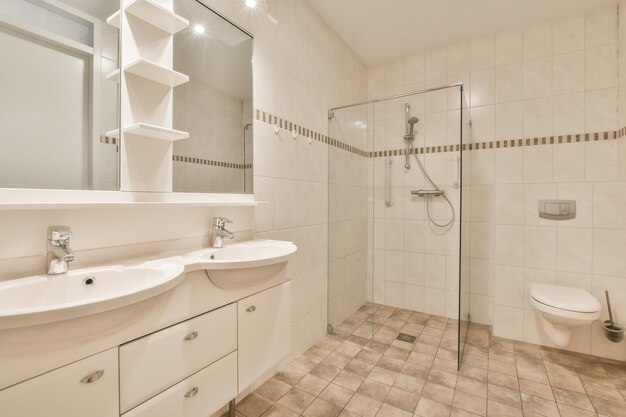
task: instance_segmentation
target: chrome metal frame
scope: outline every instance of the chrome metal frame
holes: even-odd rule
[[[450,85],[435,87],[412,92],[391,96],[384,97],[356,103],[335,107],[329,109],[329,117],[332,112],[336,110],[362,105],[374,103],[400,98],[411,96],[417,94],[425,93],[454,87],[463,86],[463,82],[458,82]]]

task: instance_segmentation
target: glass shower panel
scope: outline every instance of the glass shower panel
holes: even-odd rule
[[[367,255],[371,248],[371,226],[368,227],[368,203],[372,161],[370,154],[372,143],[371,127],[373,110],[371,103],[342,108],[329,112],[328,127],[330,142],[328,149],[328,286],[328,324],[329,332],[346,336],[350,335],[362,338],[363,343],[372,339],[371,306],[367,301],[371,291],[368,287],[368,276],[371,276],[371,257]]]
[[[436,328],[456,337],[441,338],[441,346],[449,352],[451,360],[457,361],[460,275],[461,170],[460,161],[462,115],[461,86],[457,85],[378,100],[374,105],[373,239],[373,300],[377,307],[372,321],[383,326],[374,336],[375,342],[392,343],[402,333],[409,336],[408,340],[419,341],[421,325]]]
[[[461,210],[460,253],[459,284],[458,353],[458,364],[460,370],[470,319],[470,224],[471,178],[470,174],[471,162],[471,154],[470,150],[465,148],[470,142],[470,121],[469,110],[464,90],[461,87],[460,96],[461,111],[460,128],[461,135],[460,144],[461,150],[460,154],[461,158],[461,198],[460,202]]]
[[[460,84],[373,100],[372,102],[334,109],[329,114],[329,244],[328,315],[329,331],[376,342],[380,346],[391,345],[411,350],[417,342],[432,343],[435,334],[439,334],[438,347],[446,351],[447,359],[458,363],[467,328],[468,314],[467,236],[461,204],[467,200],[463,174],[468,170],[469,162],[461,159],[466,112]],[[431,332],[421,333],[428,326]]]

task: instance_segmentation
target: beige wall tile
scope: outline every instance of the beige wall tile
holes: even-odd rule
[[[497,149],[495,152],[495,163],[496,167],[495,178],[497,184],[512,183],[523,183],[523,148],[511,148]]]
[[[488,36],[483,38],[472,40],[470,45],[471,57],[471,70],[474,71],[490,68],[495,66],[495,36]]]
[[[557,95],[584,91],[587,87],[585,84],[585,60],[586,56],[584,51],[578,51],[554,56],[553,61],[553,94]]]
[[[497,34],[496,39],[496,57],[495,62],[497,66],[505,65],[520,62],[522,61],[522,31],[518,29]]]
[[[523,93],[524,99],[530,99],[549,96],[551,95],[552,87],[552,57],[547,58],[543,58],[530,61],[525,61],[523,65]]]
[[[557,243],[557,228],[548,226],[528,226],[525,230],[525,266],[532,268],[554,269],[556,265]]]
[[[615,12],[615,8],[607,8],[591,12],[585,15],[585,47],[590,48],[614,43],[618,40],[616,36],[617,30],[617,20]]]
[[[615,87],[617,84],[617,46],[614,44],[585,50],[585,88],[591,90]]]
[[[499,103],[522,100],[523,96],[523,67],[521,62],[496,67],[496,102]]]
[[[584,49],[585,43],[585,38],[584,29],[585,19],[583,15],[578,15],[576,16],[571,16],[559,19],[553,23],[552,27],[553,39],[553,53],[556,55],[580,50]]]
[[[552,28],[550,23],[539,23],[525,28],[523,32],[523,57],[524,61],[532,60],[552,56]]]

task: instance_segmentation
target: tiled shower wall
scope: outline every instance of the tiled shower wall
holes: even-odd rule
[[[624,87],[626,66],[622,65],[618,74],[618,11],[616,7],[535,25],[452,45],[369,69],[368,93],[371,98],[461,81],[465,83],[471,110],[471,142],[487,142],[486,149],[472,150],[471,177],[471,206],[467,214],[471,222],[471,321],[493,324],[495,335],[547,345],[551,343],[542,331],[528,301],[528,288],[533,281],[586,288],[604,303],[604,289],[611,291],[617,321],[626,319],[626,225],[623,214],[626,206],[626,141],[614,132],[626,124],[623,110],[618,118],[618,84]],[[570,349],[625,360],[626,348],[605,341],[597,324],[577,329]],[[576,199],[578,212],[575,220],[558,222],[538,218],[538,199]],[[539,138],[535,146],[504,145],[504,140]],[[583,133],[607,132],[607,140],[585,140]],[[402,148],[401,138],[390,143],[387,126],[385,149]],[[620,43],[626,51],[626,38],[620,32]],[[421,128],[429,130],[427,119]],[[604,308],[602,318],[608,316]]]
[[[454,318],[458,317],[459,293],[459,188],[454,186],[459,151],[426,153],[419,151],[425,147],[459,146],[462,102],[461,89],[459,86],[376,103],[373,116],[373,141],[375,152],[371,193],[373,218],[370,243],[370,255],[373,259],[373,267],[370,274],[370,299],[374,302]],[[377,150],[403,150],[406,121],[405,104],[410,106],[410,116],[419,118],[412,146],[421,153],[417,156],[436,185],[445,191],[455,210],[450,208],[443,198],[434,198],[428,207],[425,198],[412,195],[412,190],[433,188],[424,177],[413,155],[409,157],[410,170],[405,168],[405,155],[378,156]],[[448,227],[435,227],[428,219],[428,208],[433,219],[440,225],[453,221]]]

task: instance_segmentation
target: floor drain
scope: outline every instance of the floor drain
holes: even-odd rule
[[[397,340],[404,342],[410,343],[414,344],[417,338],[415,336],[404,333],[399,333],[399,334],[396,339]]]

